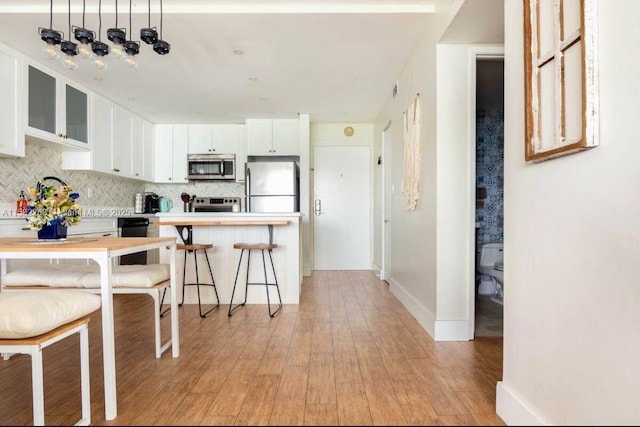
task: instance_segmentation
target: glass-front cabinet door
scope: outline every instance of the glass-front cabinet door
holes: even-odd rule
[[[89,148],[89,92],[71,83],[67,80],[53,72],[48,72],[46,68],[27,64],[27,108],[25,133],[34,137],[78,148]]]
[[[65,120],[66,138],[84,143],[88,143],[88,94],[68,84],[65,84]]]
[[[52,76],[45,73],[29,65],[28,68],[28,126],[37,129],[53,134],[57,134],[56,123],[56,79]]]

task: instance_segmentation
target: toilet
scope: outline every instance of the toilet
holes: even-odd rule
[[[476,266],[480,279],[478,290],[478,295],[491,295],[494,301],[502,304],[503,288],[503,273],[504,269],[503,258],[503,243],[499,242],[483,244],[477,252]]]

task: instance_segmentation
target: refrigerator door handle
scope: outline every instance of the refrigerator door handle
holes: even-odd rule
[[[321,201],[320,199],[316,199],[314,203],[314,213],[316,216],[320,216],[322,214],[321,209]]]
[[[247,167],[245,171],[245,184],[246,206],[246,212],[251,212],[251,197],[250,191],[251,171],[249,167]]]

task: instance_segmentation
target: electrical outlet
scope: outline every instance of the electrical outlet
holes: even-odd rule
[[[92,198],[93,196],[93,189],[90,187],[88,187],[87,190],[87,198]]]

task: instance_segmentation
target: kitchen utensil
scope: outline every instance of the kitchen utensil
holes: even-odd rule
[[[193,204],[196,198],[196,194],[192,195],[189,201],[189,212],[193,212]]]
[[[184,192],[180,196],[183,203],[183,211],[185,212],[189,212],[190,210],[189,204],[190,200],[190,195]]]
[[[142,213],[144,212],[145,204],[145,197],[144,193],[136,193],[135,198],[134,209],[136,214]]]

